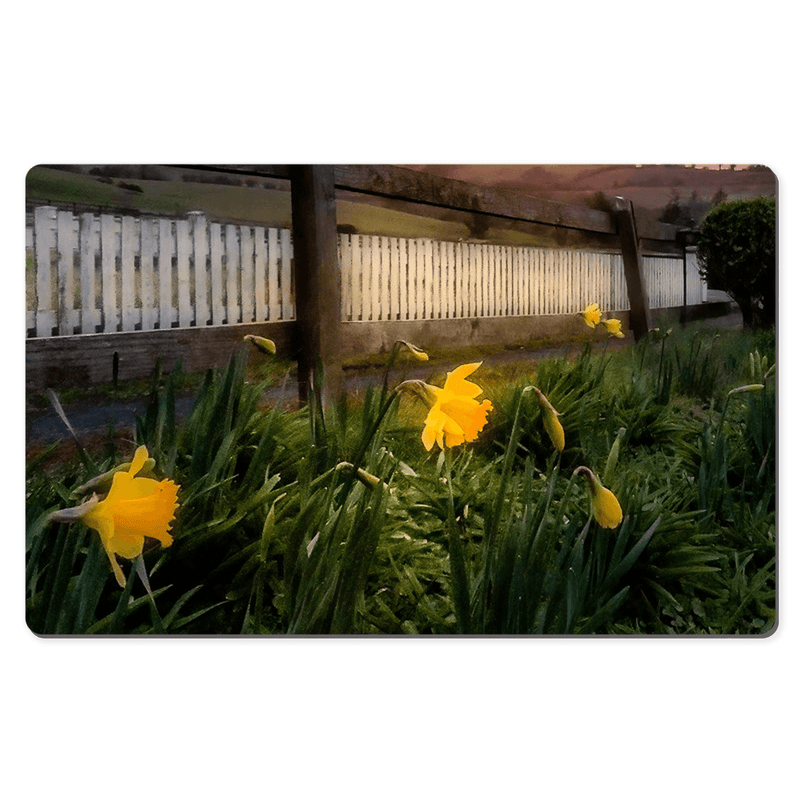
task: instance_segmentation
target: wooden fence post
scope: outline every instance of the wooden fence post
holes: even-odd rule
[[[302,165],[290,167],[296,319],[299,336],[298,371],[299,395],[301,403],[307,403],[312,380],[320,378],[323,404],[328,405],[342,394],[343,388],[340,339],[341,333],[341,297],[336,220],[334,171],[332,166]]]
[[[642,265],[642,260],[632,203],[621,197],[616,197],[614,213],[621,247],[630,307],[629,318],[635,341],[639,341],[650,330],[650,312]]]

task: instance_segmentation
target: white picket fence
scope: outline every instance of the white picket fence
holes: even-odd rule
[[[27,326],[29,337],[206,326],[295,319],[291,230],[209,222],[199,213],[180,219],[70,213],[44,205],[36,208],[26,232]],[[593,301],[605,309],[617,311],[629,309],[622,259],[620,254],[345,234],[339,236],[344,321],[419,320],[575,313]],[[683,263],[681,258],[644,256],[644,267],[651,308],[678,306],[683,303]],[[687,259],[687,303],[694,304],[705,300],[705,289],[692,254]]]

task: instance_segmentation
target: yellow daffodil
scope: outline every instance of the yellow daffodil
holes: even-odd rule
[[[601,321],[602,313],[597,303],[590,303],[582,312],[578,312],[578,316],[580,316],[588,327],[593,328]]]
[[[494,408],[487,398],[480,403],[475,399],[483,390],[465,379],[480,366],[480,362],[460,366],[448,374],[443,389],[420,381],[406,381],[398,387],[416,392],[430,409],[426,418],[421,438],[426,449],[430,451],[435,441],[441,448],[457,446],[462,443],[474,441],[487,422],[487,414]]]
[[[619,338],[625,338],[625,334],[622,332],[621,327],[622,323],[620,319],[612,318],[601,321],[606,328],[609,334]]]
[[[594,518],[600,526],[606,528],[616,528],[622,521],[623,514],[620,504],[613,492],[604,487],[589,468],[582,466],[575,469],[575,474],[581,475],[587,479]]]
[[[544,394],[536,387],[532,387],[536,393],[540,405],[542,409],[543,424],[556,450],[562,452],[565,445],[565,437],[563,427],[558,419],[559,413],[550,403]]]
[[[248,341],[260,352],[274,355],[276,352],[276,346],[273,341],[264,337],[253,335],[247,335],[243,337],[243,341]]]
[[[118,471],[114,473],[110,490],[104,500],[98,500],[96,496],[77,508],[54,513],[51,518],[65,522],[78,520],[99,533],[102,544],[107,554],[116,578],[121,587],[125,587],[125,579],[116,557],[132,559],[142,554],[145,537],[158,540],[164,548],[172,545],[172,537],[168,530],[176,512],[178,486],[170,480],[160,480],[136,476],[148,463],[148,450],[142,445],[136,451],[128,471]]]

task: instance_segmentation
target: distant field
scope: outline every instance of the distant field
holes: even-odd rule
[[[270,189],[157,180],[114,180],[113,184],[97,178],[46,168],[35,167],[28,173],[26,185],[27,200],[49,203],[83,204],[116,209],[130,209],[145,213],[180,216],[190,211],[204,211],[209,218],[233,222],[288,228],[291,224],[290,192]],[[341,199],[337,203],[337,224],[352,226],[360,234],[449,239],[469,238],[471,232],[465,223],[434,218]],[[126,188],[119,184],[138,185],[142,191]]]
[[[689,201],[695,192],[695,199],[709,203],[719,189],[731,200],[760,196],[775,196],[777,177],[772,171],[695,169],[682,165],[646,165],[638,168],[630,165],[428,165],[420,168],[440,176],[478,184],[500,186],[533,195],[566,203],[585,204],[596,192],[601,191],[610,197],[620,195],[632,200],[637,207],[659,212],[675,195],[683,202]]]
[[[291,223],[290,193],[276,189],[178,181],[104,178],[43,167],[34,167],[29,171],[26,181],[26,198],[29,203],[76,204],[119,210],[129,209],[142,213],[182,216],[191,211],[202,211],[212,220],[288,228]],[[569,232],[532,224],[490,219],[488,227],[476,229],[473,215],[451,211],[419,208],[419,213],[411,213],[409,204],[393,204],[404,209],[387,207],[388,201],[359,202],[340,198],[337,202],[337,224],[354,228],[360,234],[457,241],[462,239],[521,246],[601,247],[607,244],[603,239],[585,237],[577,232]]]

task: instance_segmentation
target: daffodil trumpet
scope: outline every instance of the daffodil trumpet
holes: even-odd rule
[[[95,494],[80,506],[55,512],[49,518],[54,521],[63,522],[79,521],[98,533],[118,583],[123,589],[126,582],[116,557],[133,560],[142,554],[145,538],[158,540],[162,547],[169,547],[174,539],[168,531],[178,507],[177,498],[178,486],[170,480],[158,480],[140,475],[146,468],[150,459],[146,447],[142,446],[137,449],[127,470],[112,471],[111,486],[105,498],[101,499]],[[106,472],[101,478],[109,477]]]
[[[588,486],[593,515],[598,524],[605,528],[617,528],[622,521],[623,513],[617,497],[610,490],[603,486],[599,480],[589,468],[584,466],[580,466],[574,470],[574,474],[586,478]]]
[[[597,303],[590,303],[582,312],[577,312],[577,316],[581,317],[587,326],[593,329],[601,322],[602,312]]]

